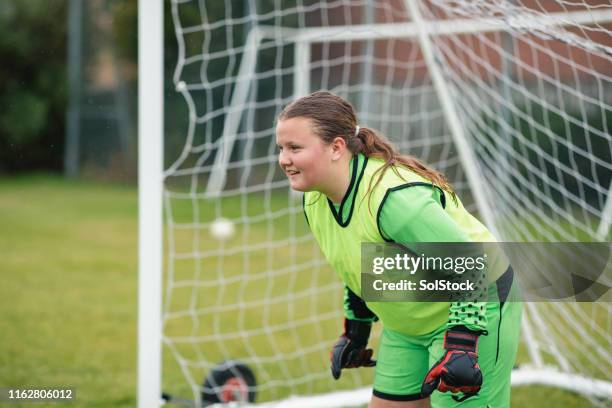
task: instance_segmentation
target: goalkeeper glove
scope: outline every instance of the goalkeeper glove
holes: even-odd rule
[[[376,365],[376,361],[372,360],[373,350],[366,347],[371,329],[371,323],[345,319],[344,324],[345,331],[339,338],[334,345],[330,355],[332,375],[336,380],[340,378],[342,368],[372,367]]]
[[[431,368],[426,376],[421,389],[421,397],[426,398],[436,389],[443,393],[449,391],[454,393],[463,392],[464,396],[460,398],[453,396],[456,401],[460,402],[477,394],[483,382],[482,374],[478,363],[477,344],[480,333],[472,331],[461,325],[450,329],[446,332],[444,341],[445,355]]]

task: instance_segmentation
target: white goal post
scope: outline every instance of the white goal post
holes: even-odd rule
[[[139,282],[138,403],[141,408],[163,404],[162,345],[175,370],[167,382],[201,406],[201,393],[214,391],[203,385],[203,378],[223,361],[238,359],[252,368],[257,379],[258,406],[335,407],[367,403],[370,396],[371,373],[351,373],[338,385],[332,382],[324,359],[339,328],[341,316],[341,285],[333,277],[304,225],[300,202],[276,168],[273,119],[288,102],[318,89],[329,89],[353,101],[364,126],[380,129],[402,150],[423,158],[447,175],[461,197],[500,239],[511,241],[610,241],[612,205],[612,5],[595,1],[453,1],[331,1],[245,2],[170,0],[178,54],[172,82],[187,108],[185,134],[163,134],[163,0],[139,1]],[[612,308],[610,303],[526,303],[522,332],[522,356],[512,378],[513,385],[542,384],[580,393],[598,406],[612,401]],[[233,225],[225,237],[213,232],[218,219]],[[378,106],[361,104],[363,98],[377,100]],[[163,169],[164,146],[172,150]]]
[[[163,0],[152,1],[138,0],[138,135],[138,181],[139,245],[138,260],[139,264],[138,283],[138,338],[137,395],[139,407],[152,407],[161,405],[162,313],[162,283],[163,233],[162,212],[164,124],[163,67]]]

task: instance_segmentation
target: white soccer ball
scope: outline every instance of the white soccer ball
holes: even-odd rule
[[[221,217],[216,219],[211,223],[210,228],[210,232],[212,236],[216,239],[221,240],[225,240],[229,238],[234,235],[235,229],[234,223],[230,220]]]

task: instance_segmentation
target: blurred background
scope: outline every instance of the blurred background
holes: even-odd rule
[[[76,406],[134,406],[136,398],[137,191],[136,187],[137,149],[137,1],[109,0],[2,0],[0,4],[0,373],[0,387],[68,387],[76,390]],[[28,403],[0,403],[4,406],[32,406]]]
[[[0,52],[2,63],[0,83],[0,171],[5,175],[36,171],[48,172],[73,178],[84,177],[113,180],[134,181],[136,164],[136,122],[137,26],[136,1],[91,0],[16,1],[10,0],[0,4],[1,33]]]

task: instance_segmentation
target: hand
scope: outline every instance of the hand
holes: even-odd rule
[[[345,319],[344,323],[345,331],[336,342],[333,347],[330,355],[332,375],[336,380],[340,378],[342,368],[372,367],[376,365],[376,361],[372,360],[373,350],[366,347],[371,329],[371,323]]]
[[[477,346],[478,338],[480,333],[471,331],[463,326],[458,326],[450,329],[445,333],[444,347],[446,351],[442,357],[430,370],[426,376],[421,389],[421,396],[426,399],[436,388],[441,392],[465,393],[462,398],[452,397],[457,401],[462,401],[477,394],[481,387],[483,380],[482,374],[478,363]]]

